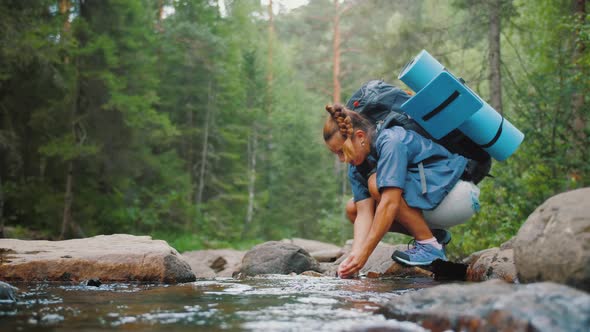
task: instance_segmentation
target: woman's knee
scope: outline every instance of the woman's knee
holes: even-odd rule
[[[354,224],[355,220],[356,220],[357,212],[356,203],[355,205],[354,199],[350,199],[347,203],[345,208],[346,210],[346,214],[350,222]]]

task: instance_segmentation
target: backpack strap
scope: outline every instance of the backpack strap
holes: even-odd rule
[[[423,195],[427,193],[426,177],[425,176],[424,166],[423,162],[419,162],[418,165],[420,180],[421,184],[422,192]]]

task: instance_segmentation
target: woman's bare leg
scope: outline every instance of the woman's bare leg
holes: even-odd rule
[[[347,217],[352,224],[354,224],[355,220],[356,220],[357,212],[356,204],[353,199],[351,199],[347,202],[346,207],[346,213]],[[389,230],[389,232],[401,233],[401,234],[408,235],[412,235],[399,223],[393,223]]]
[[[389,231],[401,233],[413,236],[418,241],[432,238],[433,235],[424,218],[420,210],[410,207],[402,197],[397,217]],[[368,181],[369,191],[378,204],[380,201],[381,195],[377,187],[376,180],[376,173],[370,176]]]

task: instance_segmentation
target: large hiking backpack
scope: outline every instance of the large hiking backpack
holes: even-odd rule
[[[471,160],[468,164],[467,170],[470,175],[473,182],[477,184],[488,174],[491,167],[491,157],[486,151],[457,129],[440,139],[435,139],[424,130],[420,125],[401,110],[401,105],[412,97],[401,89],[386,83],[380,80],[372,80],[362,85],[360,89],[353,94],[346,104],[347,108],[361,114],[375,122],[378,131],[379,130],[396,126],[400,126],[407,130],[412,130],[427,138],[431,139],[437,143],[447,148],[450,152],[459,154]]]

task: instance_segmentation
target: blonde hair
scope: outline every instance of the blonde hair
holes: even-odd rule
[[[371,122],[359,114],[359,113],[348,110],[343,106],[339,104],[325,105],[326,111],[331,115],[325,122],[323,130],[323,137],[326,142],[332,138],[338,132],[344,140],[342,148],[346,163],[353,159],[353,149],[352,139],[354,136],[354,129],[359,129],[371,134],[374,127]]]

